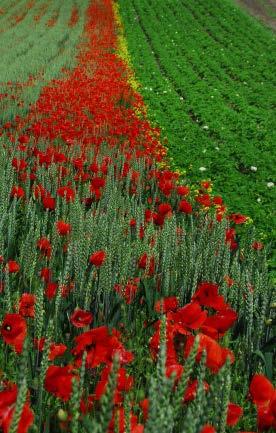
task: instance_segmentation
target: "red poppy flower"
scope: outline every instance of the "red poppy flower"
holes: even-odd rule
[[[213,204],[219,206],[223,205],[223,200],[221,196],[214,196],[213,199]]]
[[[212,187],[212,183],[209,181],[201,181],[201,183],[200,183],[203,188],[207,190],[211,187]]]
[[[35,295],[28,293],[23,293],[19,301],[19,314],[24,317],[28,317],[33,318],[35,314],[35,308],[34,310],[35,300]]]
[[[276,419],[270,409],[270,407],[258,407],[257,412],[257,419],[258,431],[265,431],[270,429],[271,428],[274,432],[276,429]]]
[[[252,248],[256,250],[262,250],[264,246],[265,245],[261,242],[255,241],[252,243]]]
[[[50,300],[54,298],[56,294],[58,287],[58,283],[52,282],[48,282],[45,289],[45,296]]]
[[[0,391],[0,428],[3,433],[9,433],[12,420],[16,404],[17,396],[18,392],[17,385],[7,384],[4,389]],[[30,408],[29,402],[26,402],[23,406],[20,416],[19,423],[17,429],[17,433],[27,433],[29,427],[33,424],[34,416],[33,412]]]
[[[249,389],[251,397],[253,401],[258,407],[265,406],[269,403],[274,393],[274,388],[271,382],[262,374],[255,374],[252,379]]]
[[[225,243],[230,245],[230,249],[233,250],[236,248],[237,248],[237,242],[235,241],[236,233],[235,229],[233,228],[227,228],[225,234]]]
[[[93,318],[92,314],[90,312],[79,309],[76,309],[72,315],[71,314],[70,320],[73,325],[78,328],[82,328],[89,325],[92,322]]]
[[[158,213],[163,216],[167,216],[168,214],[172,214],[172,208],[170,204],[168,203],[161,203],[158,207]]]
[[[19,314],[11,313],[13,314],[6,314],[2,323],[1,330],[1,334],[6,344],[13,346],[16,353],[21,353],[23,348],[24,341],[27,334],[27,327],[25,319]]]
[[[183,200],[180,201],[178,207],[179,211],[183,213],[190,214],[191,214],[193,210],[191,204],[187,201],[183,199]]]
[[[56,222],[56,228],[59,234],[59,235],[64,236],[68,235],[71,231],[71,226],[70,224],[65,222],[61,220]]]
[[[199,332],[199,345],[196,359],[198,363],[201,358],[204,349],[206,353],[206,365],[213,373],[217,373],[221,367],[225,364],[227,357],[229,357],[231,364],[234,360],[234,356],[233,358],[232,353],[229,349],[223,348],[219,345],[217,341],[206,335]],[[184,351],[184,355],[186,358],[189,354],[193,346],[195,337],[191,335],[187,337],[185,348]]]
[[[139,232],[139,238],[142,239],[144,238],[145,232],[144,226],[140,225]]]
[[[23,159],[15,158],[13,158],[12,162],[12,166],[16,169],[15,170],[19,172],[20,171],[25,170],[27,166],[27,162]]]
[[[243,409],[239,406],[233,403],[229,403],[228,405],[227,418],[227,425],[232,426],[236,425],[243,414]]]
[[[176,312],[168,314],[168,318],[176,324],[178,324],[185,328],[195,329],[194,330],[198,329],[205,323],[207,316],[207,312],[202,310],[199,304],[195,302],[188,304],[181,308],[176,311]]]
[[[209,194],[201,194],[196,197],[196,201],[202,205],[203,206],[209,208],[212,204],[211,198]]]
[[[19,143],[24,144],[25,144],[29,143],[30,139],[30,137],[26,135],[22,135],[18,137],[18,139]]]
[[[52,361],[58,357],[62,356],[66,351],[67,350],[67,346],[63,344],[59,344],[53,343],[50,345],[49,360]]]
[[[124,287],[120,284],[115,284],[114,289],[118,294],[124,298],[127,304],[131,304],[134,299],[139,287],[138,282],[139,284],[140,279],[139,278],[134,278],[136,279],[129,280]]]
[[[186,186],[182,185],[181,185],[177,187],[176,191],[178,195],[183,196],[188,195],[190,191],[190,188]]]
[[[43,350],[46,339],[47,338],[43,337],[41,338],[34,338],[34,346],[40,353]]]
[[[147,270],[146,269],[148,265],[149,266],[148,274],[149,272],[149,275],[153,275],[154,274],[155,264],[154,256],[153,256],[148,259],[148,256],[145,252],[143,255],[141,255],[138,261],[138,267],[141,269]],[[149,265],[148,264],[148,260],[149,260]]]
[[[88,170],[92,171],[93,173],[97,173],[99,170],[99,164],[98,166],[97,162],[93,162],[88,168]]]
[[[217,331],[217,338],[223,336],[226,331],[231,328],[239,316],[237,314],[233,309],[229,308],[228,309],[222,310],[213,315],[208,317],[206,320],[202,329],[207,335],[208,333],[208,328],[212,328]]]
[[[174,325],[167,319],[166,334],[167,339],[166,344],[166,353],[167,357],[166,362],[166,366],[177,365],[178,363],[177,355],[174,342],[174,338],[178,331]],[[160,348],[160,320],[155,325],[156,331],[150,340],[150,350],[152,358],[155,360],[157,359]],[[186,330],[181,329],[181,333],[185,335],[189,333],[184,331]]]
[[[54,161],[58,163],[68,162],[67,161],[67,157],[63,154],[65,153],[55,152],[54,157]]]
[[[57,195],[63,198],[65,198],[66,202],[74,201],[75,197],[75,193],[76,194],[74,190],[68,186],[62,186],[64,187],[59,187],[57,190]]]
[[[103,363],[111,363],[115,354],[119,355],[121,363],[127,363],[132,361],[133,357],[132,353],[127,351],[119,340],[120,334],[118,331],[114,330],[110,333],[106,326],[102,326],[90,330],[76,337],[75,340],[76,345],[72,352],[77,358],[75,363],[80,365],[82,356],[84,351],[87,351],[87,358],[86,362],[88,367],[93,368]]]
[[[99,189],[104,187],[106,182],[104,178],[99,177],[95,177],[91,180],[91,184],[90,188],[91,192],[94,192]]]
[[[90,412],[91,412],[92,408],[93,408],[94,400],[94,395],[89,395],[83,399],[82,397],[80,404],[80,411],[82,414],[86,414]]]
[[[198,384],[198,379],[191,381],[190,382],[185,392],[184,398],[184,402],[186,402],[194,400],[196,396],[197,392]],[[203,382],[204,390],[207,392],[209,389],[209,384],[205,381]]]
[[[234,213],[232,213],[229,217],[229,219],[235,223],[236,224],[241,224],[245,223],[248,219],[248,217],[240,214]]]
[[[23,188],[20,186],[16,185],[12,187],[11,194],[10,194],[12,198],[21,198],[25,196],[25,192]]]
[[[175,385],[178,383],[183,373],[184,369],[184,367],[180,364],[171,364],[166,367],[166,375],[169,379],[173,374],[175,378]]]
[[[49,210],[54,210],[56,205],[56,203],[55,198],[54,198],[49,195],[48,195],[44,197],[43,197],[42,201],[43,205],[46,210],[48,209]]]
[[[149,407],[149,403],[150,405],[149,399],[146,398],[139,402],[139,405],[142,410],[144,419],[146,421],[148,419]]]
[[[40,251],[48,258],[50,258],[52,249],[50,241],[45,237],[41,237],[37,242],[37,246]]]
[[[81,158],[76,158],[72,160],[73,165],[75,168],[76,169],[81,171],[83,168],[85,162],[84,158],[79,157]]]
[[[205,424],[207,425],[204,425],[202,429],[201,429],[199,433],[216,433],[216,431],[214,427],[209,424]]]
[[[159,312],[160,313],[166,313],[169,311],[173,311],[177,309],[178,307],[178,299],[174,296],[170,297],[168,297],[161,299],[157,301],[156,302],[154,307],[155,311]]]
[[[15,261],[11,260],[9,261],[8,261],[5,268],[7,272],[12,273],[17,273],[20,269],[20,265]]]
[[[163,226],[165,220],[165,216],[157,213],[153,213],[152,215],[154,223],[155,223],[155,225],[159,226]]]
[[[73,373],[73,367],[70,365],[63,367],[52,365],[47,368],[45,381],[44,385],[46,390],[50,393],[64,401],[69,401],[72,391],[72,379],[74,378],[79,379],[78,375]]]
[[[153,213],[150,209],[146,209],[144,213],[145,222],[147,222],[148,223],[152,221],[152,217]]]
[[[119,368],[117,377],[116,388],[113,399],[114,404],[118,404],[123,402],[123,398],[122,393],[130,390],[133,384],[133,378],[127,374],[125,368],[121,367],[123,368]],[[103,369],[100,379],[96,386],[95,391],[95,399],[99,401],[104,393],[105,393],[107,384],[108,382],[111,369],[111,365],[109,365]]]
[[[117,406],[113,412],[113,414],[112,419],[109,425],[108,432],[109,433],[115,433],[115,419],[119,421],[118,422],[119,429],[116,429],[116,433],[125,433],[125,428],[126,422],[124,408],[119,406],[118,407]],[[131,411],[130,416],[130,433],[144,433],[144,426],[140,424],[137,424],[137,416],[135,416]]]
[[[106,254],[105,251],[101,250],[95,252],[90,256],[89,261],[90,263],[95,266],[98,267],[102,266],[106,258]]]
[[[51,361],[52,361],[58,357],[63,355],[67,349],[67,346],[63,344],[51,343],[50,346],[49,357],[47,358]],[[43,337],[39,339],[34,338],[34,345],[37,350],[41,352],[42,350],[43,352],[46,340],[46,339],[47,338]]]
[[[129,222],[130,227],[136,227],[136,219],[134,218],[132,218]]]
[[[49,282],[52,276],[52,272],[50,268],[42,268],[40,272],[40,276],[43,281],[48,282]]]
[[[270,402],[270,408],[275,418],[275,422],[276,420],[276,387],[274,390],[274,393]]]
[[[194,294],[192,298],[193,301],[196,301],[201,305],[212,308],[218,310],[225,309],[227,308],[227,304],[226,304],[223,296],[222,295],[218,295],[218,285],[214,283],[208,282],[203,282],[198,285],[198,289],[197,290]]]

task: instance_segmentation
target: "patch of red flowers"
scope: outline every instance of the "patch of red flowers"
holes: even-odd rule
[[[102,327],[95,328],[83,333],[75,338],[75,346],[72,351],[72,352],[76,358],[76,364],[80,365],[84,351],[88,352],[87,353],[86,363],[87,367],[94,368],[102,364],[108,364],[112,362],[115,355],[118,356],[122,364],[131,362],[133,359],[133,354],[125,349],[124,345],[120,342],[120,332],[114,329],[111,331],[105,326],[100,326]]]
[[[72,391],[72,380],[74,379],[78,380],[79,379],[78,375],[73,372],[74,368],[70,365],[63,367],[52,365],[47,368],[45,383],[45,389],[56,397],[64,401],[69,401]]]
[[[195,338],[194,331],[198,331],[199,346],[198,346],[196,360],[199,361],[204,350],[206,354],[206,365],[213,373],[217,373],[221,367],[225,364],[227,357],[232,364],[235,360],[233,352],[227,348],[221,347],[217,340],[223,336],[233,325],[237,319],[237,314],[225,301],[224,297],[217,292],[219,288],[217,284],[209,282],[201,282],[198,287],[192,298],[192,302],[182,307],[178,307],[178,302],[176,298],[172,297],[165,298],[157,302],[155,308],[158,312],[162,312],[166,314],[167,324],[166,328],[167,348],[167,368],[177,371],[179,364],[177,353],[179,349],[175,341],[182,341],[184,348],[184,357],[188,356],[195,342]],[[159,349],[160,337],[160,320],[155,325],[155,333],[151,339],[150,344],[151,355],[156,358]]]
[[[129,276],[113,288],[128,306],[138,297],[140,280],[144,277],[154,277],[159,271],[159,261],[154,249],[157,242],[155,234],[148,239],[149,248],[143,246],[147,239],[147,226],[152,224],[157,233],[176,215],[183,220],[199,210],[206,212],[212,207],[219,222],[223,219],[226,209],[221,198],[208,195],[209,182],[203,182],[200,190],[193,200],[188,186],[179,184],[179,175],[167,169],[157,169],[153,163],[163,161],[166,152],[159,139],[159,130],[151,126],[145,115],[146,111],[142,98],[130,86],[126,79],[127,71],[126,64],[115,54],[117,39],[111,0],[92,2],[87,12],[86,34],[88,42],[79,55],[77,68],[43,88],[38,101],[32,106],[26,119],[15,118],[16,136],[9,135],[20,155],[11,159],[11,164],[16,180],[9,193],[12,204],[25,206],[28,199],[28,184],[31,190],[31,196],[43,222],[34,244],[40,265],[39,275],[45,296],[43,300],[46,313],[58,305],[60,292],[68,306],[66,325],[75,336],[72,350],[61,359],[67,350],[67,344],[51,342],[48,360],[62,363],[68,354],[66,365],[48,365],[44,384],[46,391],[66,403],[71,399],[73,379],[79,381],[79,368],[86,352],[86,367],[93,378],[99,375],[92,400],[100,400],[106,389],[113,359],[117,356],[120,364],[113,401],[115,405],[108,432],[125,432],[124,394],[132,389],[134,378],[127,373],[125,366],[133,361],[134,355],[128,350],[122,334],[115,329],[101,324],[101,314],[95,315],[88,311],[89,307],[70,309],[70,295],[76,284],[72,297],[78,297],[78,282],[70,275],[61,281],[52,263],[57,253],[57,244],[62,244],[61,257],[69,267],[78,268],[78,263],[70,263],[71,239],[75,234],[74,207],[80,204],[95,218],[95,206],[106,195],[110,171],[131,197],[144,187],[148,207],[139,221],[138,215],[125,215],[127,221],[126,236],[138,235],[141,246],[138,257],[134,257],[134,268],[142,277]],[[197,363],[206,352],[206,366],[215,375],[228,359],[233,363],[235,359],[231,350],[223,346],[220,340],[237,320],[237,314],[219,292],[219,286],[215,282],[201,281],[189,303],[184,305],[173,295],[154,301],[154,315],[164,314],[166,318],[166,376],[175,375],[175,383],[179,382],[184,370],[182,360],[188,356],[198,335]],[[23,293],[19,300],[19,313],[5,314],[0,331],[4,342],[20,354],[27,334],[27,325],[34,322],[36,297],[30,293]],[[276,413],[275,388],[262,375],[255,375],[250,386],[251,397],[258,410],[258,424],[260,430],[275,426]],[[16,401],[17,389],[15,385],[0,392],[0,428],[7,433]],[[100,243],[94,249],[102,247],[83,259],[96,276],[100,274],[94,268],[101,268],[109,258],[109,251]],[[22,411],[17,433],[26,433],[33,420],[33,415],[27,400]],[[160,320],[154,323],[154,333],[150,340],[150,351],[153,359],[157,358],[160,346]],[[229,403],[226,422],[230,426],[236,425],[243,411],[237,404]],[[197,396],[198,380],[190,380],[182,402],[189,402]],[[238,245],[235,228],[227,227],[224,242],[234,251]],[[10,259],[4,266],[5,274],[20,274],[20,263]],[[145,427],[138,423],[138,418],[131,411],[130,418],[131,433],[143,433]],[[42,182],[39,170],[52,170],[56,177],[53,182]],[[231,214],[228,218],[232,224],[244,224],[248,219],[241,214]],[[69,24],[72,28],[79,20],[77,7],[73,7]],[[34,340],[34,347],[41,352],[47,340],[43,337]],[[138,169],[140,161],[145,164],[147,176],[143,179]],[[201,433],[215,433],[215,428],[207,424],[201,429]],[[145,400],[141,405],[146,419],[150,402]],[[186,231],[179,226],[177,233],[180,242]],[[251,245],[254,250],[262,250],[262,244],[255,242]],[[234,282],[229,276],[225,281],[230,288]],[[9,130],[13,125],[7,122],[2,129]],[[117,156],[123,156],[122,167],[118,163]],[[68,219],[62,211],[70,208]],[[210,385],[204,381],[204,388],[207,393]],[[87,402],[82,400],[81,407],[85,411]],[[158,275],[157,294],[162,276]],[[118,419],[119,428],[115,430],[115,419]],[[94,318],[95,328],[89,328]],[[50,220],[55,222],[49,231]],[[48,24],[55,24],[56,16]],[[65,237],[63,242],[58,236]]]
[[[270,381],[262,374],[255,374],[252,379],[249,390],[251,399],[256,406],[257,410],[257,417],[258,429],[261,431],[272,429],[276,429],[276,389]]]
[[[17,384],[6,383],[4,388],[0,392],[0,428],[3,433],[9,433],[12,420],[15,408],[18,392]],[[17,433],[27,433],[29,429],[33,423],[34,419],[34,415],[31,409],[28,400],[23,406],[22,411],[20,415]]]

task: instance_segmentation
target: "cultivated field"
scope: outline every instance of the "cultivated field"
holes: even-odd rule
[[[272,239],[273,161],[273,34],[228,2],[195,1],[149,0],[39,0],[27,1],[1,0],[0,5],[0,305],[0,433],[240,433],[273,432],[276,428],[275,350],[276,302],[267,242]],[[251,219],[256,220],[259,229],[254,228]]]
[[[163,128],[163,136],[168,138],[169,152],[175,166],[183,170],[190,180],[212,179],[216,193],[222,193],[228,206],[235,211],[241,211],[252,218],[260,231],[270,234],[275,218],[271,204],[276,197],[273,185],[275,178],[275,104],[276,50],[274,34],[228,1],[202,0],[197,1],[187,0],[180,1],[128,0],[121,2],[122,15],[134,67],[142,85],[140,89],[149,108],[150,118]]]

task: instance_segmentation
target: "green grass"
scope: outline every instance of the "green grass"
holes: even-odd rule
[[[230,209],[251,216],[263,237],[270,236],[274,218],[272,202],[275,198],[275,188],[266,185],[275,181],[275,153],[272,148],[275,143],[275,94],[276,60],[275,39],[273,33],[228,0],[197,0],[120,0],[121,12],[129,48],[137,78],[142,85],[140,90],[149,108],[149,115],[163,130],[163,138],[168,138],[169,154],[176,166],[186,171],[189,180],[212,179],[215,192],[221,194]],[[207,170],[200,171],[201,166]]]

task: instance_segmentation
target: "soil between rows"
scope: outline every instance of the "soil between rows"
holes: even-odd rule
[[[276,31],[276,0],[236,0],[238,4],[245,7],[249,12],[252,15],[258,18],[275,31]]]

